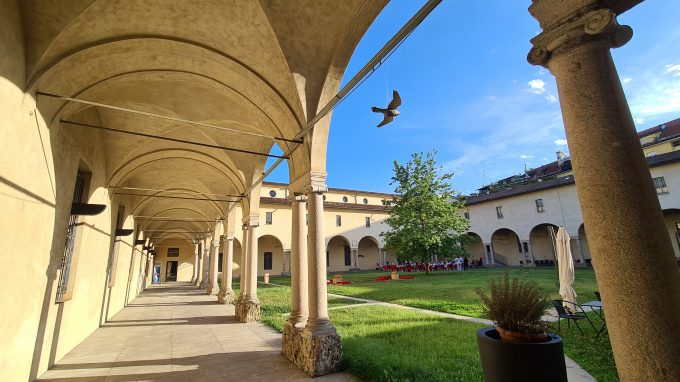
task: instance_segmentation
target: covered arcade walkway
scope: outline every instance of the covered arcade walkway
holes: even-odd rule
[[[281,355],[281,334],[262,323],[240,324],[234,317],[234,306],[217,304],[212,296],[190,284],[172,283],[149,288],[40,377],[39,381],[136,381],[140,380],[171,381],[252,380],[287,381],[310,380],[309,376]],[[352,380],[347,374],[337,373],[318,378],[323,381],[348,381]]]

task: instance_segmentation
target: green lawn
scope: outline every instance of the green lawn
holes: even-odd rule
[[[350,373],[367,381],[478,381],[482,380],[482,375],[475,335],[476,331],[481,325],[399,309],[374,306],[366,306],[343,309],[331,309],[328,314],[343,340],[343,365]],[[261,320],[281,332],[287,318],[284,314],[290,311],[290,288],[263,284],[258,284],[258,294],[261,304]],[[357,302],[330,297],[328,307],[336,307]]]
[[[480,380],[481,374],[474,332],[478,325],[396,309],[369,306],[329,311],[331,318],[343,338],[345,362],[351,372],[367,380],[456,380],[459,373],[463,380]],[[559,298],[554,267],[533,269],[479,269],[467,272],[436,272],[429,276],[419,273],[411,273],[417,277],[413,280],[376,282],[374,278],[386,272],[343,273],[343,278],[354,283],[341,286],[329,285],[330,293],[369,299],[462,315],[481,317],[482,312],[478,297],[474,291],[476,287],[486,288],[489,280],[499,278],[507,271],[524,279],[534,280],[555,298]],[[618,381],[608,336],[604,335],[594,340],[593,328],[584,327],[585,335],[581,335],[574,326],[569,329],[564,325],[562,329],[565,353],[600,381]],[[290,311],[290,289],[259,284],[258,293],[261,299],[263,321],[281,330],[286,318],[282,314]],[[593,291],[598,290],[593,270],[589,269],[577,269],[575,288],[581,302],[594,300]],[[421,360],[419,354],[431,352],[439,367],[434,367]],[[328,307],[354,302],[330,297]],[[284,277],[273,277],[271,283],[289,285],[291,279]],[[463,360],[459,365],[446,351],[463,352],[455,356]],[[468,338],[470,342],[462,341],[461,338]],[[426,369],[413,374],[419,368]],[[408,329],[415,326],[417,330]]]

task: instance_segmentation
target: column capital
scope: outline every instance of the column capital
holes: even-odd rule
[[[242,218],[243,228],[243,229],[247,229],[247,227],[258,227],[259,225],[259,214],[257,214],[252,213],[246,215]]]
[[[219,247],[220,243],[220,240],[214,240],[213,239],[212,244],[214,247]]]
[[[539,65],[547,67],[552,54],[562,48],[588,41],[596,40],[605,42],[611,47],[616,48],[624,45],[632,38],[633,30],[628,26],[619,24],[616,18],[617,14],[611,9],[602,7],[598,8],[599,4],[587,5],[575,5],[571,0],[557,6],[555,1],[535,0],[529,8],[530,13],[536,18],[543,29],[542,33],[531,39],[532,47],[527,57],[528,62],[533,65]]]
[[[288,196],[289,203],[296,203],[307,202],[308,198],[306,195],[300,193],[296,193]]]

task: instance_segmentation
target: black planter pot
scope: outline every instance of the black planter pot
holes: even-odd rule
[[[550,333],[550,340],[542,343],[510,343],[501,341],[497,329],[488,327],[478,330],[477,339],[485,382],[510,382],[514,381],[529,382],[536,381],[567,382],[566,368],[561,337]]]

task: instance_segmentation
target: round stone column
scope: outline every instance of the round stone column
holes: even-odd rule
[[[623,45],[633,35],[629,27],[617,25],[615,11],[607,9],[579,9],[574,1],[553,8],[544,0],[535,2],[530,11],[538,19],[545,31],[532,40],[534,47],[528,56],[531,63],[547,66],[556,79],[579,198],[606,316],[610,339],[619,375],[622,381],[679,381],[680,375],[680,276],[651,177],[609,49]],[[561,10],[559,17],[565,16],[565,9],[574,13],[555,22],[555,12]]]
[[[233,245],[234,237],[224,237],[223,262],[223,268],[221,280],[222,281],[222,285],[218,294],[218,302],[222,304],[230,304],[233,300],[232,278],[233,276]]]
[[[191,281],[192,284],[195,284],[197,279],[198,273],[198,266],[199,252],[198,254],[199,248],[199,246],[196,242],[194,250],[194,260],[193,275]]]
[[[294,195],[290,197],[292,212],[291,264],[292,311],[284,327],[282,354],[296,365],[301,365],[305,361],[301,349],[301,334],[306,324],[308,316],[308,269],[307,238],[308,232],[306,222],[306,206],[307,197],[303,195]]]
[[[327,300],[326,267],[326,250],[325,245],[323,195],[327,189],[325,185],[313,185],[308,195],[308,251],[309,313],[307,324],[300,337],[301,357],[299,366],[308,374],[313,377],[330,373],[337,371],[342,357],[342,349],[341,340],[336,330],[330,322],[328,315]]]

